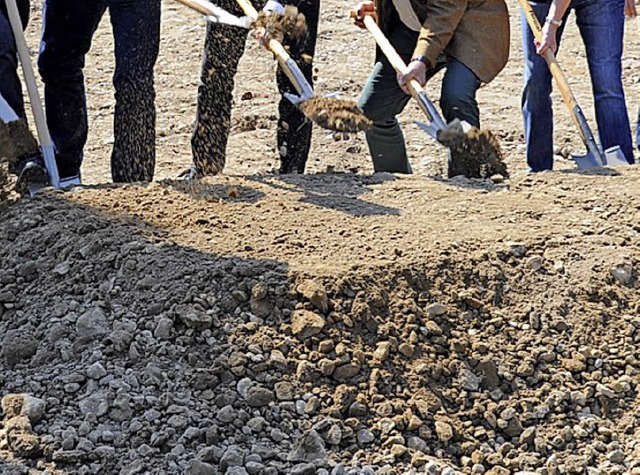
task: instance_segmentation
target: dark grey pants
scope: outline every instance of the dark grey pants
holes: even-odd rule
[[[234,81],[240,59],[244,51],[247,31],[241,28],[210,23],[207,28],[200,83],[198,90],[197,117],[192,139],[193,163],[198,175],[211,175],[219,173],[224,167],[226,160],[226,150],[230,128]],[[308,156],[311,139],[312,124],[306,120],[303,114],[286,99],[281,98],[279,104],[279,114],[277,140],[281,163],[280,173],[303,173]],[[308,32],[307,37],[299,41],[285,40],[284,44],[289,47],[292,58],[297,61],[307,80],[312,83],[312,64],[300,60],[303,54],[313,56],[315,50],[320,0],[285,0],[284,3],[296,6],[306,17]],[[295,89],[283,72],[278,67],[277,82],[280,93],[290,92],[295,93]],[[216,3],[226,10],[240,16],[243,15],[235,0],[221,0]],[[263,0],[251,0],[257,9],[262,8]]]
[[[406,150],[403,134],[396,116],[402,112],[411,97],[404,93],[397,83],[396,72],[386,58],[379,52],[376,63],[363,89],[359,103],[364,112],[373,122],[373,128],[366,132],[366,137],[375,170],[399,173],[412,173]],[[476,99],[476,94],[481,82],[472,71],[459,61],[442,56],[435,67],[427,72],[427,80],[443,68],[447,68],[443,79],[440,103],[445,120],[448,122],[455,118],[466,121],[479,128],[479,110]],[[410,60],[418,39],[418,33],[396,20],[388,39],[407,64]]]

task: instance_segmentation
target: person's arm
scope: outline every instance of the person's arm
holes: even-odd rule
[[[536,42],[538,54],[544,54],[549,49],[555,53],[557,49],[556,35],[558,28],[562,25],[562,20],[570,4],[570,0],[553,0],[550,7],[548,14],[544,22],[542,32],[542,41],[539,43]]]
[[[415,79],[423,86],[426,82],[426,73],[428,69],[434,67],[438,57],[450,42],[467,8],[468,0],[429,0],[427,4],[427,17],[422,26],[419,38],[406,74],[398,76],[398,81],[401,88],[407,93],[406,85],[411,79]]]

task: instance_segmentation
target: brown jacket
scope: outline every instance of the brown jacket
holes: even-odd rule
[[[510,31],[508,11],[504,0],[410,0],[422,25],[422,29],[413,56],[425,56],[433,66],[437,58],[443,51],[469,67],[484,83],[490,82],[505,67],[509,54]],[[392,27],[391,20],[394,8],[392,0],[375,0],[381,29],[387,34]]]

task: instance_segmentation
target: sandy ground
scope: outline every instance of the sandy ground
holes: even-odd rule
[[[173,178],[190,164],[190,135],[194,121],[196,94],[205,25],[200,17],[176,2],[165,0],[163,5],[161,50],[156,69],[158,126],[156,178]],[[275,133],[278,94],[274,77],[274,64],[269,54],[250,40],[236,80],[233,125],[255,119],[259,125],[256,130],[246,131],[236,127],[231,134],[225,173],[242,175],[268,172],[277,168]],[[347,18],[350,4],[337,0],[325,0],[323,4],[315,66],[318,70],[317,93],[342,92],[346,98],[356,98],[373,62],[374,44],[369,34],[354,27]],[[111,82],[113,71],[113,43],[107,15],[97,33],[85,69],[88,90],[90,133],[83,170],[86,183],[110,182],[109,159],[112,141],[113,93]],[[483,126],[496,132],[500,138],[512,171],[524,172],[522,120],[519,108],[522,73],[522,60],[519,10],[516,2],[509,2],[512,21],[512,44],[510,62],[498,78],[481,90],[479,96]],[[337,143],[325,130],[316,128],[307,172],[315,173],[333,169],[370,173],[371,167],[362,135]],[[575,20],[571,17],[567,26],[559,59],[592,128],[596,129],[586,63]],[[445,151],[411,123],[422,115],[415,105],[410,105],[401,117],[414,170],[420,174],[434,175],[442,172],[446,158]],[[640,97],[640,20],[628,20],[623,63],[627,99],[633,126]],[[582,154],[580,140],[560,97],[556,95],[556,145]],[[35,11],[28,32],[28,41],[35,55],[40,25],[39,11]],[[439,98],[439,75],[427,87],[432,99]],[[572,168],[574,163],[559,158],[557,168]],[[245,92],[251,92],[252,100],[240,100]]]

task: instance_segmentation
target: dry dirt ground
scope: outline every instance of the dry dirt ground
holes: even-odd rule
[[[640,474],[640,283],[640,171],[637,167],[576,173],[571,162],[559,158],[557,173],[524,174],[519,99],[521,53],[514,5],[513,52],[510,67],[481,94],[484,124],[500,135],[513,176],[505,182],[442,178],[445,154],[409,123],[420,114],[414,107],[403,116],[416,175],[371,174],[362,136],[338,143],[317,128],[308,176],[279,176],[267,173],[275,167],[275,89],[272,64],[266,53],[251,45],[243,60],[236,90],[235,124],[258,123],[256,130],[233,129],[225,175],[190,184],[171,180],[189,164],[189,145],[203,27],[198,17],[166,1],[158,76],[158,182],[146,185],[109,186],[108,161],[112,118],[111,47],[107,22],[103,22],[87,65],[91,129],[84,172],[88,186],[72,193],[49,192],[32,199],[9,199],[0,204],[0,397],[0,469],[1,473],[357,474],[460,474]],[[372,58],[372,41],[347,23],[341,1],[324,2],[318,55],[318,91],[342,90],[355,99]],[[572,24],[561,55],[587,115],[592,116],[584,60]],[[638,101],[639,32],[631,23],[624,62],[630,106]],[[576,134],[559,102],[557,144],[580,150]],[[35,45],[35,23],[28,32]]]

